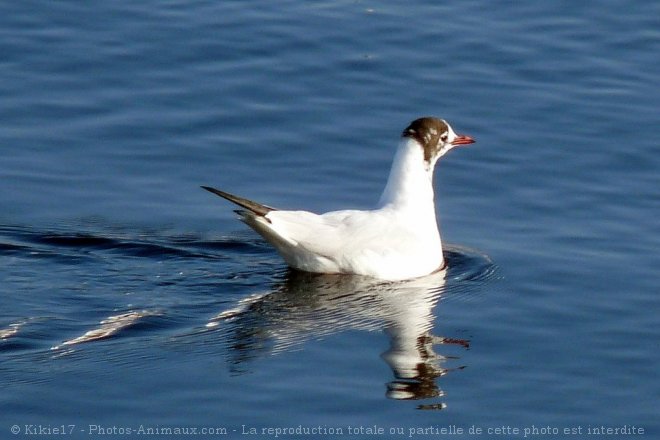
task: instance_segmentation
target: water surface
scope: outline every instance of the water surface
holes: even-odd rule
[[[229,436],[240,436],[244,428],[287,428],[319,426],[339,430],[375,426],[391,437],[443,435],[416,431],[425,428],[483,428],[482,437],[502,438],[487,428],[550,428],[545,438],[561,438],[568,427],[583,437],[595,427],[642,427],[650,437],[657,433],[658,289],[660,192],[658,141],[660,5],[609,0],[597,4],[548,2],[524,3],[469,1],[454,5],[347,2],[109,2],[7,3],[0,7],[0,328],[0,433],[30,434],[26,425],[73,426],[72,437],[90,438],[102,428],[179,427],[215,427]],[[318,211],[372,207],[382,190],[399,133],[412,119],[425,115],[442,116],[478,142],[443,158],[435,174],[437,209],[449,264],[447,273],[394,285],[351,277],[312,276],[289,271],[270,247],[235,219],[229,205],[198,188],[210,184],[277,207]]]

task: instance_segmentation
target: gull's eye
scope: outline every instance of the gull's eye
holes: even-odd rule
[[[444,142],[446,142],[448,138],[448,133],[446,132],[444,133],[440,136],[440,139]]]

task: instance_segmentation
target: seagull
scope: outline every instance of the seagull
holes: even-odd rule
[[[437,160],[455,147],[475,143],[474,139],[466,135],[458,135],[445,120],[432,117],[422,117],[411,122],[403,131],[385,188],[376,207],[370,210],[341,210],[318,214],[306,211],[277,209],[207,186],[202,188],[232,202],[242,208],[235,211],[241,220],[257,232],[276,249],[290,267],[307,272],[333,274],[352,274],[393,281],[421,277],[444,269],[445,265],[434,203],[433,174]]]

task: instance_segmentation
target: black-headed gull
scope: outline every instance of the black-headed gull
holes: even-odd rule
[[[363,275],[388,280],[402,280],[427,275],[444,268],[441,238],[438,229],[434,202],[433,173],[436,161],[454,147],[474,143],[473,138],[463,135],[457,135],[445,120],[429,117],[415,119],[402,133],[401,140],[395,155],[387,183],[376,208],[371,210],[343,210],[317,214],[305,211],[281,210],[205,186],[203,188],[244,208],[236,211],[242,220],[272,244],[290,266],[298,270],[320,273],[337,273]]]

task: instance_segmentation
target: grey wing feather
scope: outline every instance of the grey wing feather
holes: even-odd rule
[[[214,188],[206,186],[200,186],[204,189],[210,192],[228,200],[245,209],[259,216],[266,216],[269,212],[278,210],[277,209],[266,205],[261,204]]]

